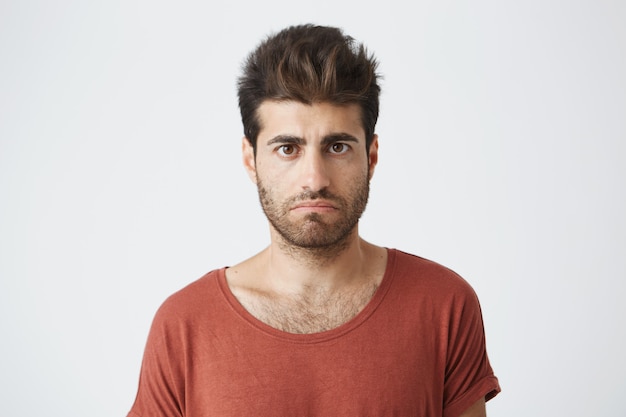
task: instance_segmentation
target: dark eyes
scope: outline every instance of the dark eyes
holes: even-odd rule
[[[347,151],[349,146],[343,143],[334,143],[330,146],[329,150],[333,153],[337,154],[341,154]]]
[[[298,152],[298,146],[291,144],[284,144],[279,146],[276,150],[278,154],[284,157],[288,157],[296,155]],[[328,152],[332,154],[337,155],[345,153],[350,149],[349,145],[342,143],[338,142],[332,144],[327,148]]]
[[[293,155],[296,151],[296,149],[294,145],[284,144],[286,145],[282,145],[278,148],[278,152],[282,155],[285,156],[289,156]]]

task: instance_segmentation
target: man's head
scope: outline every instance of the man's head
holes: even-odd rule
[[[378,116],[380,88],[378,84],[377,63],[373,56],[369,55],[362,44],[358,44],[338,28],[309,25],[301,25],[287,28],[269,37],[250,54],[245,62],[242,74],[238,82],[239,104],[245,135],[256,151],[256,141],[261,128],[258,113],[259,106],[265,101],[295,101],[307,104],[325,102],[336,105],[357,104],[361,110],[361,117],[366,136],[366,144],[368,149],[374,137],[374,131]]]

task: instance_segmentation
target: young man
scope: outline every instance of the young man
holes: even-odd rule
[[[146,347],[137,397],[129,416],[140,417],[279,416],[352,417],[373,416],[473,417],[485,415],[485,402],[501,390],[487,358],[480,306],[471,286],[453,272],[433,262],[395,250],[378,247],[361,239],[357,225],[367,203],[370,181],[378,161],[378,137],[373,133],[378,115],[379,89],[374,58],[337,28],[302,25],[288,28],[268,38],[248,57],[239,84],[239,100],[245,134],[242,145],[244,166],[259,192],[260,201],[270,225],[270,245],[260,253],[232,267],[215,270],[170,297],[157,312]]]

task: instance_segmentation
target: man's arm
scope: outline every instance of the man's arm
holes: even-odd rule
[[[486,417],[486,411],[485,400],[486,399],[482,398],[476,402],[461,414],[459,417]]]

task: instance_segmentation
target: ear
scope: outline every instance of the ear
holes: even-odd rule
[[[257,182],[256,165],[254,151],[253,147],[250,141],[246,137],[242,137],[242,159],[244,167],[247,173],[252,182],[256,184]]]
[[[372,141],[370,145],[368,157],[369,179],[371,180],[373,176],[375,168],[378,162],[378,135],[374,134]]]

